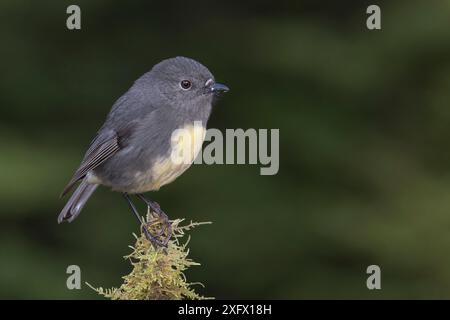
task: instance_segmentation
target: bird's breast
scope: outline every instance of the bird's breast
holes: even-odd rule
[[[155,159],[151,167],[145,172],[136,172],[137,188],[136,192],[145,192],[154,190],[158,190],[162,186],[168,184],[174,180],[190,167],[200,151],[206,134],[206,128],[198,123],[183,126],[175,130],[172,134],[170,140],[170,148],[168,153]]]

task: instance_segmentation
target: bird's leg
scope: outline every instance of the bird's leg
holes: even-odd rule
[[[136,196],[140,198],[149,208],[160,216],[162,216],[165,218],[163,219],[168,219],[167,215],[161,210],[160,205],[156,202],[151,200],[144,197],[143,194],[136,194]]]
[[[163,222],[165,226],[167,231],[167,235],[165,243],[167,243],[170,239],[172,235],[172,231],[171,224],[167,215],[160,207],[160,205],[156,202],[149,199],[148,199],[141,194],[136,194],[136,196],[142,200],[152,211],[156,213]],[[164,228],[163,228],[160,233],[161,236],[164,232]]]
[[[156,238],[158,237],[153,236],[148,230],[144,222],[138,212],[137,209],[131,200],[128,194],[124,193],[123,194],[123,195],[129,205],[130,208],[138,220],[140,225],[143,230],[146,237],[151,243],[155,245],[155,247],[160,246],[164,246],[167,245]]]

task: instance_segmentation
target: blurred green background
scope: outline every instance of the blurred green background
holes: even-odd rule
[[[382,31],[370,31],[366,29],[367,1],[277,1],[223,2],[75,1],[82,9],[82,31],[66,30],[68,1],[0,1],[0,174],[0,298],[99,298],[89,287],[71,291],[66,289],[66,266],[77,263],[82,269],[82,280],[102,287],[120,286],[121,276],[129,272],[129,264],[123,259],[138,227],[122,196],[100,187],[75,223],[57,225],[56,217],[65,202],[58,197],[114,101],[127,90],[134,80],[164,58],[183,55],[199,60],[232,89],[216,106],[208,127],[221,128],[280,128],[280,172],[274,176],[259,176],[259,165],[195,165],[174,183],[152,195],[172,217],[214,222],[192,232],[191,257],[203,265],[187,272],[188,279],[205,283],[201,293],[219,298],[303,299],[308,298],[450,298],[450,31],[450,1],[378,1],[382,11]],[[373,263],[382,267],[382,290],[369,291],[366,287],[366,268]]]

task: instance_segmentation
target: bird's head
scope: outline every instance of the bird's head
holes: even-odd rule
[[[216,82],[214,77],[210,71],[202,64],[192,59],[183,57],[177,57],[164,60],[154,66],[149,75],[153,84],[153,88],[158,90],[171,107],[185,109],[195,109],[210,106],[214,97],[222,93],[229,91],[228,87],[222,84]]]

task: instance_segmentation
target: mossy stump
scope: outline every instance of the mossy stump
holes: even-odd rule
[[[209,224],[210,222],[197,223],[193,222],[188,224],[182,225],[183,219],[179,219],[170,221],[172,229],[172,237],[168,242],[166,248],[156,248],[150,243],[142,232],[139,237],[134,234],[136,241],[135,246],[129,246],[133,251],[124,258],[131,262],[132,270],[129,274],[122,277],[124,281],[122,285],[118,288],[103,289],[102,287],[96,288],[86,283],[99,294],[107,298],[115,300],[168,300],[191,299],[207,299],[197,293],[193,288],[194,285],[203,285],[200,283],[189,283],[186,278],[184,273],[189,267],[199,265],[188,257],[189,253],[188,245],[190,237],[186,235],[186,231],[190,231],[194,227],[204,224]],[[147,228],[154,234],[160,233],[160,223],[157,217],[149,212],[147,215]],[[187,239],[182,243],[183,238]]]

